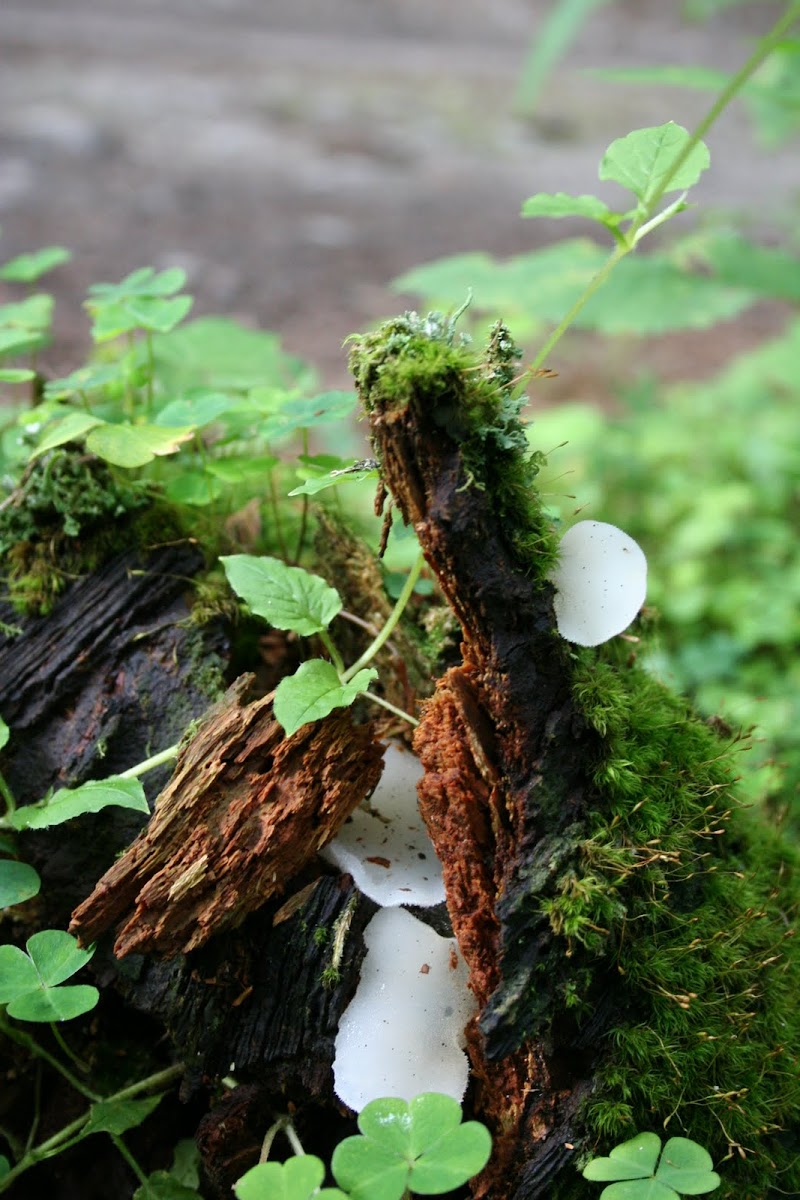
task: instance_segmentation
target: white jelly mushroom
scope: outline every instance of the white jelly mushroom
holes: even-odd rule
[[[367,949],[356,994],[342,1016],[335,1042],[334,1089],[341,1102],[357,1111],[374,1098],[391,1096],[408,1100],[425,1091],[442,1092],[461,1102],[468,1082],[469,1062],[463,1050],[465,1025],[477,1008],[467,985],[467,968],[457,952],[455,939],[443,938],[402,908],[379,909],[364,931]]]
[[[568,641],[585,646],[595,646],[626,630],[646,599],[647,559],[638,544],[628,535],[613,525],[595,521],[582,521],[571,527],[561,539],[559,559],[550,578],[556,589],[554,605],[559,633]]]
[[[446,899],[441,866],[419,813],[416,786],[423,773],[423,768],[416,757],[395,743],[390,743],[386,749],[383,774],[367,806],[357,808],[335,838],[321,852],[323,857],[344,872],[350,873],[359,889],[382,906],[409,904],[431,906]]]

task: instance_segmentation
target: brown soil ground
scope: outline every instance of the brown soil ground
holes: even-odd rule
[[[198,313],[221,312],[282,333],[287,347],[315,361],[329,385],[347,383],[343,338],[408,303],[390,292],[390,280],[419,262],[472,249],[508,255],[570,232],[563,223],[520,221],[520,201],[537,190],[592,191],[599,159],[609,141],[635,127],[672,119],[691,124],[709,104],[706,94],[606,84],[585,73],[585,68],[675,62],[735,68],[780,7],[767,3],[730,9],[708,24],[690,24],[677,0],[620,0],[595,13],[549,84],[535,116],[515,112],[514,97],[528,49],[551,6],[543,0],[370,0],[166,0],[103,0],[5,0],[0,9],[0,213],[3,258],[45,244],[64,243],[76,257],[51,278],[59,302],[55,342],[44,365],[57,373],[75,367],[88,342],[81,302],[90,281],[115,279],[141,265],[186,267]],[[671,376],[709,371],[780,321],[780,312],[765,306],[709,333],[666,338],[646,347],[601,345],[587,338],[579,355],[562,355],[552,395],[601,399],[605,380],[627,374],[642,362]],[[695,193],[703,208],[728,205],[767,231],[779,220],[799,182],[792,149],[759,150],[745,113],[735,104],[710,137],[713,167]]]

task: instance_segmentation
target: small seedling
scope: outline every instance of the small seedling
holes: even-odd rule
[[[609,1157],[592,1159],[582,1171],[584,1178],[596,1182],[614,1181],[600,1193],[599,1200],[678,1200],[678,1196],[693,1196],[711,1192],[719,1186],[720,1178],[712,1169],[712,1158],[705,1149],[690,1139],[679,1137],[670,1138],[661,1151],[661,1139],[655,1133],[642,1133],[611,1150]]]

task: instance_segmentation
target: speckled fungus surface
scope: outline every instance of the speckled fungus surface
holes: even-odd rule
[[[321,852],[323,857],[344,872],[350,873],[361,891],[382,906],[414,905],[431,906],[446,899],[440,864],[419,813],[416,786],[423,773],[419,759],[396,743],[390,743],[385,753],[383,774],[367,806],[358,808],[332,841]]]
[[[468,1082],[469,1062],[463,1049],[465,1025],[475,1011],[475,1002],[467,986],[467,967],[458,955],[456,939],[444,938],[402,908],[379,909],[364,931],[367,950],[355,996],[342,1016],[335,1043],[334,1090],[341,1101],[358,1112],[372,1099],[388,1095],[409,1100],[425,1091],[443,1092],[461,1102]]]
[[[559,633],[568,641],[584,646],[595,646],[624,631],[640,610],[646,595],[647,565],[645,556],[638,544],[628,535],[613,525],[595,521],[582,521],[571,527],[561,539],[559,560],[550,578],[556,589],[554,606]]]

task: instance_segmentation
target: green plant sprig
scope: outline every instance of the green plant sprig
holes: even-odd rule
[[[304,637],[318,635],[330,657],[330,661],[320,658],[305,660],[293,675],[283,678],[276,689],[273,706],[274,716],[289,736],[309,722],[322,718],[338,707],[348,707],[360,694],[415,725],[417,719],[368,690],[378,671],[369,666],[395,629],[412,595],[425,560],[420,551],[386,623],[356,662],[347,668],[327,627],[343,608],[342,597],[319,576],[275,558],[246,555],[222,556],[221,561],[231,587],[253,614],[265,618],[276,628],[294,632]]]
[[[743,66],[733,75],[692,133],[684,132],[673,159],[658,181],[639,200],[637,207],[619,219],[630,218],[630,224],[624,232],[619,229],[619,221],[609,220],[614,214],[573,210],[580,215],[592,215],[611,230],[617,243],[609,258],[593,277],[555,328],[533,359],[531,372],[539,369],[588,302],[607,280],[620,261],[637,248],[643,237],[683,209],[686,192],[661,212],[657,212],[658,205],[669,190],[691,186],[707,163],[707,154],[702,139],[731,101],[780,43],[795,22],[800,21],[800,3],[792,3],[765,36]],[[701,147],[704,151],[705,163],[695,172],[690,172],[684,181],[683,173]],[[658,130],[641,130],[613,144],[609,151],[644,133],[655,134],[671,127],[663,126]],[[615,172],[603,174],[608,154],[601,165],[601,178],[611,178],[624,183]],[[567,215],[533,211],[529,203],[527,215]],[[576,200],[594,200],[594,197],[580,197]]]

